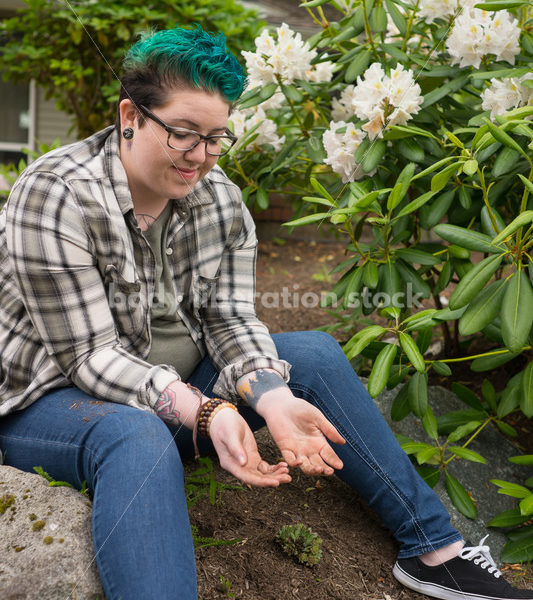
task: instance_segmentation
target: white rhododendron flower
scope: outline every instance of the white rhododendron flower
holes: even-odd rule
[[[334,172],[341,175],[343,183],[354,181],[361,178],[365,175],[360,165],[355,162],[354,154],[366,135],[363,131],[356,129],[353,123],[338,122],[332,121],[328,130],[324,132],[322,140],[327,156],[323,163],[330,165]]]
[[[457,17],[450,35],[446,41],[446,47],[452,59],[452,64],[459,63],[461,67],[470,66],[478,68],[483,57],[489,54],[495,55],[498,60],[502,60],[514,64],[516,55],[520,52],[519,40],[521,31],[518,23],[509,12],[503,10],[495,12],[490,12],[478,9],[465,10]]]
[[[364,78],[358,77],[357,84],[353,90],[349,90],[334,106],[335,114],[341,114],[344,110],[344,116],[348,116],[348,102],[350,101],[352,112],[360,119],[368,121],[361,128],[367,132],[371,140],[382,136],[384,127],[388,125],[406,124],[413,116],[419,112],[423,99],[420,87],[414,80],[413,72],[399,65],[387,75],[379,63],[373,63],[364,74]]]
[[[480,0],[420,0],[419,5],[419,11],[418,16],[425,19],[427,23],[432,23],[436,18],[441,18],[445,19],[454,14],[460,9],[464,11],[473,8],[474,6]]]
[[[345,121],[351,118],[354,114],[353,103],[353,98],[355,89],[355,85],[348,85],[343,90],[339,99],[335,98],[332,101],[332,109],[331,114],[333,121]]]
[[[310,49],[309,44],[303,41],[300,33],[293,32],[284,22],[276,31],[276,39],[265,29],[255,41],[256,51],[252,52],[243,51],[250,82],[250,88],[272,82],[277,82],[279,77],[284,83],[290,84],[297,79],[322,82],[331,80],[333,64],[328,62],[311,65],[311,61],[317,56],[317,52]]]
[[[272,145],[275,151],[279,151],[285,141],[285,136],[278,136],[275,122],[267,117],[264,111],[261,107],[255,107],[251,109],[241,110],[235,110],[231,115],[231,120],[233,124],[233,131],[237,137],[242,137],[253,128],[258,125],[254,132],[257,137],[246,145],[246,149],[251,149],[258,148],[264,145]]]
[[[491,119],[498,115],[504,114],[507,110],[533,104],[533,89],[522,84],[526,80],[533,80],[533,73],[529,73],[520,78],[491,79],[491,85],[482,92],[481,96],[483,101],[482,106],[483,110],[491,110]]]

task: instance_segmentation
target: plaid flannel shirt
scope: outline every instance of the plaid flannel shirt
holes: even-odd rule
[[[13,187],[8,202],[0,214],[0,415],[26,407],[52,388],[74,385],[98,399],[123,403],[149,411],[169,383],[179,378],[172,366],[148,364],[144,359],[150,350],[150,313],[155,282],[155,259],[136,221],[126,175],[119,157],[118,137],[112,126],[83,141],[52,151],[28,167]],[[253,220],[242,202],[239,190],[216,165],[186,198],[174,200],[166,247],[172,266],[179,313],[203,357],[207,352],[220,373],[213,392],[225,398],[240,401],[234,384],[241,375],[259,368],[273,368],[288,382],[290,364],[279,359],[267,328],[257,319],[255,311],[255,266],[257,242]]]

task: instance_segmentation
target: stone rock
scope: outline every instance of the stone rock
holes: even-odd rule
[[[468,447],[477,452],[486,459],[486,464],[475,463],[460,459],[449,465],[449,472],[461,482],[473,498],[478,510],[477,518],[472,520],[464,516],[453,506],[445,488],[443,475],[434,489],[450,514],[452,525],[461,532],[465,539],[475,544],[489,533],[489,537],[485,543],[490,545],[493,558],[497,564],[506,539],[500,529],[486,527],[486,523],[501,512],[516,506],[516,502],[513,498],[497,493],[498,487],[491,483],[490,479],[500,479],[521,484],[532,474],[528,468],[508,462],[508,457],[522,453],[511,443],[492,424],[484,429]],[[395,389],[382,392],[375,400],[378,407],[395,434],[401,434],[419,442],[430,442],[420,420],[411,414],[400,422],[393,422],[389,416],[392,403],[401,386]],[[451,411],[468,408],[451,391],[439,386],[429,387],[428,394],[429,403],[435,415],[440,416]],[[455,443],[461,446],[467,438]],[[443,437],[438,440],[442,443],[447,439]]]
[[[104,596],[95,564],[91,530],[91,502],[74,489],[66,487],[50,487],[42,476],[24,472],[8,466],[0,466],[0,599],[5,600],[103,600]]]

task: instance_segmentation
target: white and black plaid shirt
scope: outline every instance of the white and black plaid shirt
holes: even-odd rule
[[[98,399],[119,402],[149,411],[168,384],[178,377],[172,366],[153,366],[143,360],[150,348],[150,313],[155,282],[155,259],[138,226],[125,172],[119,157],[117,133],[110,127],[83,141],[56,150],[35,161],[18,179],[0,216],[0,415],[26,407],[51,388],[74,385]],[[234,384],[241,375],[259,368],[272,367],[287,381],[290,365],[278,358],[274,344],[265,326],[257,319],[255,311],[255,264],[257,243],[253,221],[240,196],[240,190],[215,166],[186,198],[175,200],[166,243],[167,253],[171,258],[178,310],[203,356],[207,352],[220,372],[214,394],[239,401]]]

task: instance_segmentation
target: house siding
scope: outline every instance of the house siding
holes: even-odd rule
[[[77,140],[75,131],[68,133],[71,126],[71,122],[70,117],[66,114],[57,110],[54,99],[46,100],[45,98],[44,89],[37,87],[36,115],[36,132],[35,137],[39,143],[51,144],[57,137],[63,145]]]

